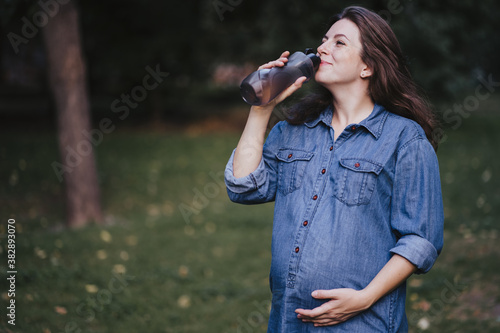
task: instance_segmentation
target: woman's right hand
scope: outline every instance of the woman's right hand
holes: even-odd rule
[[[307,79],[304,75],[296,80],[293,84],[272,100],[267,104],[259,106],[252,106],[252,108],[261,108],[269,110],[270,108],[272,112],[272,110],[277,104],[281,102],[292,94],[297,90],[302,87],[302,85]],[[283,67],[288,62],[288,58],[291,52],[287,51],[284,51],[281,55],[277,60],[271,61],[259,67],[258,70],[265,69],[270,69],[274,67]]]
[[[289,87],[274,99],[265,105],[259,106],[252,106],[249,115],[246,125],[236,149],[233,161],[233,175],[237,178],[243,177],[248,175],[252,172],[256,170],[262,158],[263,147],[265,140],[265,135],[270,117],[275,106],[301,87],[307,77],[300,77]],[[269,69],[275,67],[283,67],[288,61],[289,52],[285,50],[278,59],[267,63],[259,67],[259,69]]]

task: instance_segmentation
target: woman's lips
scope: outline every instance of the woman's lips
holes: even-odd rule
[[[321,65],[332,65],[332,64],[326,61],[322,60],[320,64]]]

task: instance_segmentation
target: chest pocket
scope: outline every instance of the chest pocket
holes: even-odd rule
[[[281,148],[276,155],[278,162],[278,189],[284,196],[300,188],[305,171],[308,164],[314,154],[306,151],[294,149],[287,149]]]
[[[342,158],[339,163],[339,169],[335,176],[336,180],[334,194],[337,199],[350,206],[368,204],[374,191],[378,176],[383,168],[381,164],[361,158]]]

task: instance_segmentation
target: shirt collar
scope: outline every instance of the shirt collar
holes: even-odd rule
[[[333,114],[332,106],[330,105],[316,118],[308,122],[305,122],[305,125],[310,128],[314,127],[321,121],[326,125],[330,127],[331,127],[331,125]]]
[[[375,104],[374,108],[369,116],[356,125],[366,128],[377,140],[382,132],[383,126],[388,115],[388,113],[382,105]],[[331,124],[333,113],[332,106],[328,106],[318,117],[310,121],[305,123],[305,125],[311,128],[316,126],[320,121],[331,128]]]

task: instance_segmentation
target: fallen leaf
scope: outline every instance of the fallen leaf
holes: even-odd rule
[[[216,230],[216,226],[215,224],[211,222],[207,222],[205,225],[205,229],[207,233],[211,234],[215,232]]]
[[[35,247],[34,250],[36,256],[42,259],[45,259],[47,257],[46,252],[38,247]]]
[[[431,303],[425,300],[423,300],[417,303],[419,309],[420,309],[425,312],[429,311],[431,307]]]
[[[88,293],[97,293],[98,289],[98,287],[96,285],[92,284],[87,284],[86,283],[85,288]]]
[[[67,313],[67,309],[64,307],[59,306],[55,306],[55,312],[62,315],[66,315]]]
[[[124,251],[121,251],[120,254],[120,258],[125,261],[129,260],[129,256],[128,252]]]
[[[151,216],[155,217],[159,215],[160,215],[160,209],[155,205],[151,204],[147,206],[147,212],[149,216]]]
[[[100,237],[103,241],[108,243],[112,241],[112,237],[110,233],[108,231],[104,230],[102,230],[100,234]]]
[[[126,273],[126,267],[124,265],[120,264],[115,264],[117,265],[114,265],[112,270],[113,272],[118,274],[122,274]]]
[[[419,287],[421,286],[423,281],[422,280],[422,279],[415,278],[411,278],[409,281],[409,286],[414,287]]]
[[[184,277],[183,278],[187,276],[189,272],[189,268],[187,266],[181,265],[178,270],[178,273],[180,277]]]
[[[181,295],[183,296],[180,296],[177,302],[179,306],[179,307],[183,308],[187,308],[191,306],[191,301],[190,296],[186,295]]]
[[[484,183],[486,183],[490,181],[492,177],[492,173],[490,169],[485,169],[481,176],[481,177]]]
[[[424,317],[420,319],[417,324],[418,328],[420,328],[422,330],[426,330],[430,327],[430,323],[429,320],[425,317]]]
[[[96,253],[97,258],[101,260],[103,260],[107,258],[107,254],[105,250],[98,250]]]

